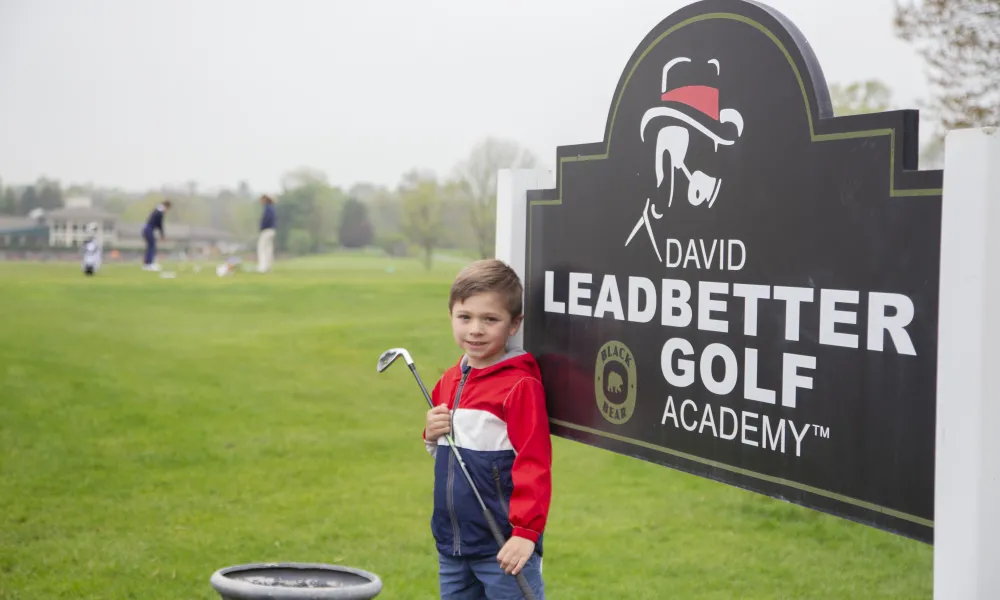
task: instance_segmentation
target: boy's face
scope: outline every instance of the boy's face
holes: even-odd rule
[[[472,295],[463,302],[456,302],[452,308],[451,319],[455,341],[464,351],[468,357],[469,363],[473,368],[483,368],[496,362],[504,353],[508,337],[515,334],[519,329],[521,318],[513,321],[500,295],[495,292]]]

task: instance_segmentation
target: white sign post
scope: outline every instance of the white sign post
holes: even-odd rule
[[[953,130],[946,138],[943,194],[937,384],[934,555],[934,600],[995,600],[1000,598],[1000,405],[1000,129]]]
[[[527,190],[532,189],[544,189],[554,186],[554,179],[551,171],[536,169],[504,169],[498,171],[495,257],[505,262],[513,268],[525,286],[526,269],[525,258],[527,223]],[[512,346],[523,347],[523,326],[517,334],[509,339]]]

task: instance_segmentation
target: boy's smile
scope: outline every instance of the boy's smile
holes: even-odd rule
[[[455,342],[466,352],[469,365],[474,368],[484,368],[494,363],[502,357],[505,350],[508,337],[516,333],[520,325],[520,318],[513,322],[511,316],[503,302],[501,295],[495,292],[487,292],[474,295],[463,301],[457,301],[452,308],[452,325]]]

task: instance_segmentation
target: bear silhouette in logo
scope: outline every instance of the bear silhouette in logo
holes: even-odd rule
[[[610,392],[617,393],[621,392],[623,383],[624,383],[622,376],[618,373],[614,371],[611,371],[608,377],[607,384],[607,391]]]

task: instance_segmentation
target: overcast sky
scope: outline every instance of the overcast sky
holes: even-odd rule
[[[231,187],[246,179],[255,190],[276,189],[283,173],[302,164],[325,170],[333,183],[346,187],[364,180],[393,186],[411,166],[448,173],[478,139],[489,134],[514,138],[553,165],[556,145],[600,141],[614,88],[629,56],[647,32],[672,11],[691,2],[679,0],[366,0],[0,0],[0,179],[23,184],[45,174],[68,183],[85,182],[137,190],[195,180],[204,188]],[[892,33],[893,0],[765,0],[794,21],[812,44],[829,82],[880,78],[894,90],[895,108],[913,108],[928,93],[921,59]]]

